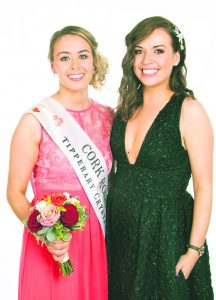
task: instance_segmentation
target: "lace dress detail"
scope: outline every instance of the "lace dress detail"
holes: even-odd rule
[[[107,268],[105,243],[101,227],[94,211],[82,187],[76,174],[68,160],[46,132],[41,126],[41,137],[39,153],[35,166],[33,170],[32,183],[35,198],[34,202],[37,198],[50,193],[59,192],[68,192],[74,196],[79,196],[82,204],[86,206],[89,216],[84,231],[78,231],[73,234],[72,240],[70,246],[69,254],[75,270],[69,277],[63,277],[59,270],[59,264],[55,262],[51,255],[47,250],[45,246],[38,245],[33,236],[25,230],[24,234],[21,260],[19,290],[19,300],[34,300],[38,299],[55,300],[106,300],[108,295],[107,288]],[[101,152],[106,162],[109,171],[112,165],[112,157],[109,144],[111,126],[112,124],[114,115],[110,108],[102,105],[93,100],[91,105],[87,110],[78,111],[68,110],[71,115],[79,124],[95,144]]]
[[[193,212],[193,197],[186,191],[191,174],[191,170],[187,151],[182,147],[179,126],[181,106],[185,95],[174,95],[165,107],[159,113],[148,132],[142,146],[135,165],[129,164],[125,150],[125,134],[126,124],[122,122],[120,116],[115,117],[111,137],[111,147],[114,158],[117,162],[117,172],[114,177],[107,202],[107,221],[106,232],[109,278],[109,300],[119,299],[130,300],[213,300],[208,251],[199,259],[188,280],[184,280],[183,273],[176,277],[175,272],[175,266],[180,256],[186,252],[190,234]]]
[[[33,171],[33,186],[36,198],[40,196],[40,192],[44,193],[45,189],[49,192],[56,188],[57,183],[61,188],[61,190],[77,190],[82,189],[78,178],[69,161],[57,146],[55,145],[50,137],[42,127],[42,131],[39,155]],[[113,119],[113,112],[108,107],[100,105],[93,101],[92,104],[88,109],[81,111],[68,110],[71,115],[88,135],[100,150],[106,162],[108,170],[110,171],[112,163],[112,157],[110,152],[109,139],[112,121]]]

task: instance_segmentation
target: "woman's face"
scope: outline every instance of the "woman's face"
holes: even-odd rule
[[[55,73],[58,75],[61,87],[75,92],[87,90],[93,75],[93,57],[91,48],[89,44],[80,36],[67,34],[58,39],[55,44],[53,54],[54,59],[52,63],[51,63],[54,74]]]
[[[134,72],[137,77],[143,84],[145,88],[150,87],[165,86],[163,87],[169,88],[169,81],[172,70],[174,66],[178,65],[180,58],[179,52],[174,52],[173,50],[171,37],[169,35],[163,28],[159,28],[154,30],[151,34],[144,39],[135,46],[134,60],[133,65]]]

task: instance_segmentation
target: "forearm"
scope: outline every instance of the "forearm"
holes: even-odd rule
[[[208,228],[210,221],[212,206],[212,195],[211,188],[206,189],[208,188],[203,189],[199,188],[195,193],[194,208],[193,221],[189,244],[199,247],[200,247],[204,244],[206,237]]]
[[[8,202],[10,205],[15,214],[22,223],[24,221],[22,220],[28,219],[30,210],[30,204],[25,195],[19,192],[15,193],[10,191],[8,191],[7,196]]]

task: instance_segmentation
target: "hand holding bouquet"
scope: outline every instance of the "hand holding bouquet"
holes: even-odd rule
[[[85,207],[81,205],[77,197],[72,197],[67,193],[58,193],[45,196],[37,200],[36,204],[31,208],[30,216],[28,220],[24,220],[23,223],[27,226],[31,233],[35,236],[38,241],[40,240],[44,243],[48,242],[52,242],[56,240],[60,240],[67,241],[72,238],[71,232],[78,229],[80,230],[85,227],[87,215]],[[66,276],[73,272],[73,268],[70,260],[68,254],[60,264],[60,268],[63,276]]]

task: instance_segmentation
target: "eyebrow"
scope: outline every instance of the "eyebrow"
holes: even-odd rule
[[[166,48],[166,46],[164,45],[156,45],[152,47],[155,48],[162,47]],[[143,47],[141,46],[136,45],[135,48],[138,48],[143,49]]]
[[[68,51],[62,51],[58,53],[57,52],[57,56],[64,54],[70,54],[70,52]],[[77,53],[79,54],[84,53],[88,52],[86,53],[91,53],[91,51],[87,50],[83,49],[85,50],[81,50]]]

